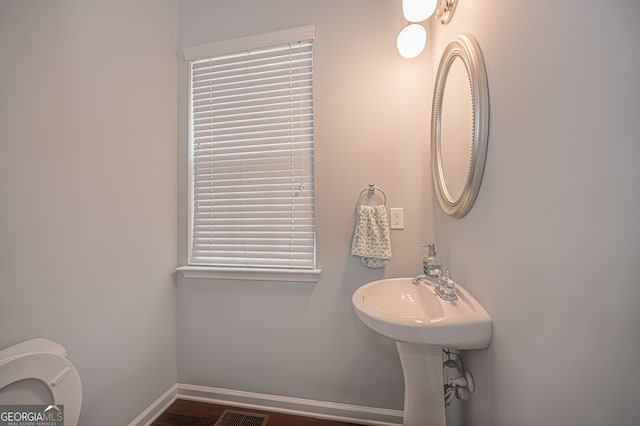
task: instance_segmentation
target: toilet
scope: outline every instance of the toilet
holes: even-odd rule
[[[66,357],[67,353],[65,348],[59,344],[50,340],[42,338],[36,338],[15,345],[0,351],[0,404],[52,404],[64,406],[64,426],[77,426],[82,402],[82,387],[79,375],[75,367]]]

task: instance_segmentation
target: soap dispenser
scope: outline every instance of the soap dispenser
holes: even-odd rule
[[[436,257],[436,253],[435,244],[432,243],[425,246],[428,250],[427,254],[423,260],[423,268],[424,274],[428,277],[433,278],[437,278],[441,271],[442,267],[440,260]]]

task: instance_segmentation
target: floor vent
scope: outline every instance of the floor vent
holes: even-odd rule
[[[266,425],[268,419],[268,415],[265,415],[242,411],[226,409],[214,425],[215,426],[262,426]]]

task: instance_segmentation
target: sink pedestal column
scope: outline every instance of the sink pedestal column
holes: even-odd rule
[[[442,348],[435,346],[400,342],[396,342],[402,366],[404,381],[404,426],[446,426],[444,395],[443,368],[442,363]]]

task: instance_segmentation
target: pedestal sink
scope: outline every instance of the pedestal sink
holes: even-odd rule
[[[404,426],[446,426],[443,391],[442,358],[441,351],[443,347],[463,350],[487,348],[490,342],[492,333],[491,318],[481,304],[462,286],[456,285],[457,301],[445,301],[436,294],[434,285],[423,283],[414,285],[411,278],[394,278],[371,282],[357,289],[353,294],[352,303],[359,318],[373,330],[396,341],[402,366],[405,384],[404,407]]]

